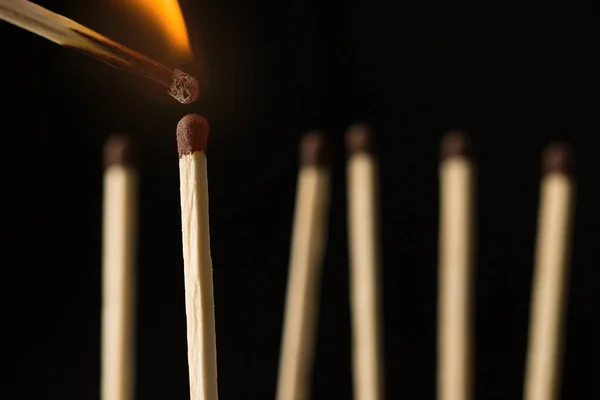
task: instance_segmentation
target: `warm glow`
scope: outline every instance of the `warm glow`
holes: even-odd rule
[[[151,19],[153,23],[163,31],[174,52],[180,55],[191,56],[191,50],[187,30],[182,12],[177,0],[129,0],[132,6],[143,10],[147,17]]]

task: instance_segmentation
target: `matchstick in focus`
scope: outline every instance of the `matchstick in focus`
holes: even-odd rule
[[[311,369],[313,360],[315,335],[318,317],[321,271],[326,239],[327,220],[330,192],[330,176],[324,135],[320,132],[311,132],[303,138],[300,148],[300,168],[297,186],[297,193],[288,282],[277,393],[277,400],[306,400],[310,398]]]
[[[553,400],[559,397],[561,370],[560,366],[561,360],[564,313],[567,291],[568,271],[571,232],[574,204],[574,182],[572,172],[572,153],[566,144],[553,144],[546,149],[543,156],[543,176],[541,184],[541,196],[539,208],[538,233],[531,306],[529,338],[525,385],[525,400]]]
[[[101,400],[134,400],[135,365],[135,270],[137,203],[137,171],[134,161],[134,153],[132,144],[127,137],[119,135],[109,138],[105,148],[104,198],[103,235],[102,345],[101,392]]]
[[[438,338],[438,400],[468,400],[472,398],[472,317],[472,288],[474,241],[474,166],[468,137],[464,132],[451,131],[444,138],[441,146],[440,185],[440,226],[439,249]]]
[[[215,324],[212,267],[209,233],[209,213],[206,150],[210,124],[202,117],[195,114],[189,114],[181,119],[177,127],[177,140],[179,156],[183,250],[184,264],[185,294],[190,388],[190,400],[218,400]]]
[[[74,21],[55,13],[27,0],[0,0],[0,19],[6,21],[45,38],[62,46],[74,49],[134,74],[148,79],[164,87],[171,96],[181,103],[186,104],[192,103],[198,98],[200,88],[197,80],[180,70],[168,67],[142,54],[128,48]]]
[[[382,359],[382,348],[380,264],[378,220],[377,171],[376,159],[373,153],[372,135],[369,128],[363,125],[354,125],[346,133],[346,144],[349,155],[347,167],[349,241],[350,259],[350,293],[351,307],[354,396],[355,400],[379,400],[384,398],[384,381]]]

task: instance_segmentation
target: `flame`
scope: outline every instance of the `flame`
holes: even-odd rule
[[[152,20],[154,24],[162,30],[170,45],[170,47],[174,53],[184,56],[191,56],[192,53],[185,21],[180,7],[177,0],[130,0],[132,6],[139,10],[142,10],[147,17]]]

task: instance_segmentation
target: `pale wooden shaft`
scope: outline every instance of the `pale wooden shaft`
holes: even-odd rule
[[[182,156],[179,160],[182,220],[182,232],[184,267],[189,373],[191,400],[218,400],[216,348],[212,264],[210,252],[208,198],[207,167],[205,153],[196,152],[191,155]]]
[[[135,341],[134,337],[135,317],[135,268],[137,193],[137,174],[134,169],[118,165],[108,167],[104,175],[103,254],[102,324],[101,393],[101,400],[133,400],[134,396]]]
[[[325,247],[327,224],[327,211],[329,203],[329,171],[324,167],[308,166],[302,168],[299,174],[297,186],[297,196],[291,250],[288,282],[277,392],[277,400],[310,400],[311,371],[314,349],[314,341],[317,323],[322,259]]]
[[[82,49],[94,50],[95,52],[103,54],[109,59],[115,57],[111,52],[103,50],[102,46],[90,39],[83,37],[80,33],[87,35],[101,42],[109,44],[115,44],[117,43],[72,20],[48,10],[36,4],[26,0],[0,0],[0,19],[6,21],[54,42],[64,46],[71,46]]]
[[[472,218],[474,206],[473,201],[473,167],[470,161],[463,157],[454,157],[442,162],[440,169],[440,221],[439,254],[438,335],[438,400],[468,400],[472,398],[472,384],[471,379],[472,367],[472,291],[473,223]]]
[[[350,274],[350,294],[351,306],[354,396],[355,400],[379,400],[384,398],[383,388],[384,376],[381,356],[382,348],[381,314],[379,234],[377,225],[378,209],[376,190],[376,163],[371,155],[364,153],[351,155],[347,167]]]
[[[537,245],[532,294],[528,352],[525,383],[525,400],[553,400],[559,398],[560,379],[561,345],[563,332],[564,306],[566,295],[566,282],[568,278],[568,265],[572,217],[573,183],[565,174],[553,173],[543,178],[541,186],[541,199],[539,212]]]

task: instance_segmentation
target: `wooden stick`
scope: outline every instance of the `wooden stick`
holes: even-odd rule
[[[103,242],[103,284],[101,396],[102,400],[133,400],[134,394],[135,341],[134,337],[135,325],[135,267],[137,196],[137,171],[133,164],[132,143],[125,136],[112,136],[107,143],[105,150]]]
[[[188,352],[188,357],[191,400],[218,400],[216,348],[212,264],[210,253],[207,166],[205,154],[209,129],[208,123],[201,115],[189,114],[181,119],[177,127],[177,137],[179,156],[182,226],[182,233],[184,265]]]
[[[199,85],[197,80],[180,70],[167,67],[156,61],[142,54],[128,48],[72,20],[48,10],[36,4],[26,0],[0,0],[0,19],[13,24],[63,46],[77,50],[111,65],[148,79],[164,87],[171,96],[183,104],[193,103],[198,97],[199,93]]]
[[[438,400],[468,400],[472,398],[472,296],[473,255],[474,249],[473,240],[474,182],[474,167],[469,152],[468,138],[463,132],[453,131],[447,134],[442,143],[442,161],[440,167],[440,226],[439,249],[438,340]]]
[[[352,334],[354,396],[355,400],[379,400],[384,398],[384,377],[381,354],[382,350],[381,313],[379,235],[378,228],[377,171],[376,160],[373,154],[371,134],[368,127],[361,125],[355,125],[349,129],[346,136],[349,155],[347,168],[350,263],[350,294],[352,317]]]
[[[568,269],[574,196],[574,183],[572,175],[572,156],[568,147],[563,144],[554,144],[546,149],[543,159],[543,176],[541,186],[541,199],[539,208],[538,235],[531,307],[528,353],[525,383],[525,400],[553,400],[559,397],[563,327],[565,303],[567,292]]]
[[[318,131],[305,136],[301,144],[300,159],[301,166],[297,186],[297,195],[289,271],[288,284],[277,394],[277,400],[304,400],[310,398],[310,382],[314,348],[314,339],[317,325],[321,270],[321,266],[325,248],[327,224],[326,213],[329,205],[330,187],[330,174],[326,161],[324,137]]]

